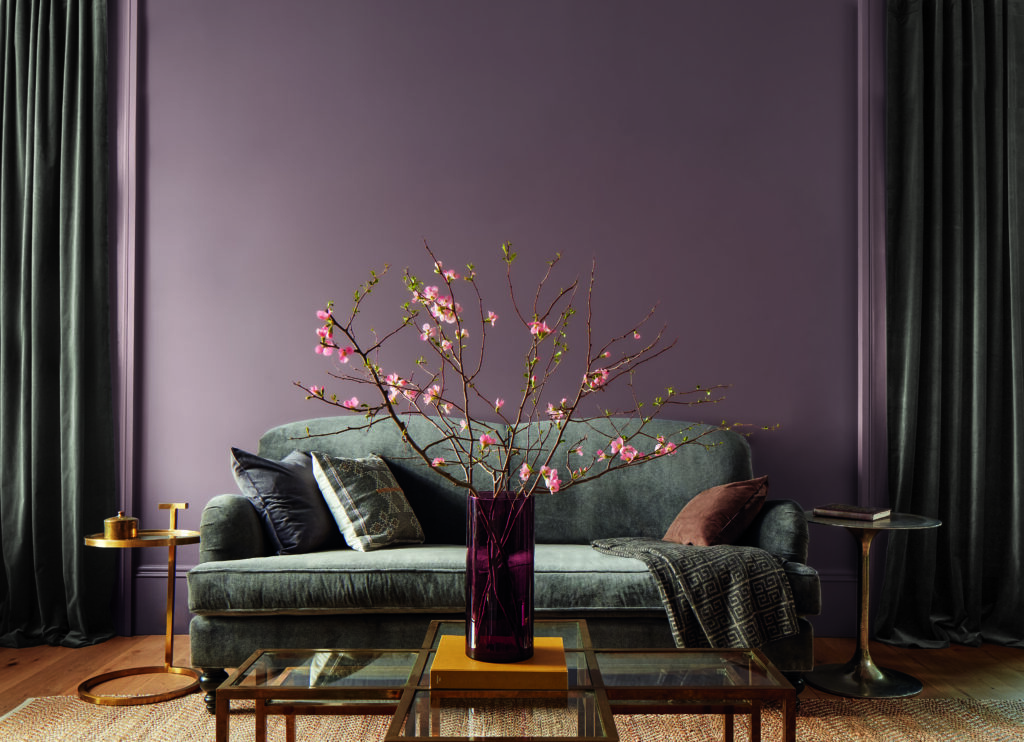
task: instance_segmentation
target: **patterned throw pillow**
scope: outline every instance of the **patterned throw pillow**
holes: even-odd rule
[[[337,458],[321,452],[313,452],[312,457],[316,480],[332,514],[348,544],[355,550],[366,551],[401,543],[423,543],[424,535],[421,525],[386,463],[376,455],[355,459]]]

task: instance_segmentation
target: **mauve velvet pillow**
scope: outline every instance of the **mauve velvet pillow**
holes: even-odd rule
[[[685,505],[667,531],[662,540],[688,545],[709,546],[733,543],[751,523],[761,510],[767,495],[768,486],[767,475],[751,480],[720,485],[701,492]]]
[[[280,461],[264,458],[236,448],[231,448],[232,472],[242,493],[250,499],[262,518],[266,532],[274,545],[277,554],[299,554],[334,548],[344,547],[344,540],[319,489],[313,472],[311,454],[294,451]]]

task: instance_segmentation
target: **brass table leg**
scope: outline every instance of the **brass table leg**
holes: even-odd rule
[[[869,646],[869,561],[871,543],[879,531],[875,529],[848,529],[860,546],[858,613],[858,645],[852,657],[847,663],[822,665],[805,675],[806,682],[813,687],[836,695],[858,698],[894,698],[912,696],[922,691],[924,685],[917,679],[899,671],[877,667],[871,658]]]

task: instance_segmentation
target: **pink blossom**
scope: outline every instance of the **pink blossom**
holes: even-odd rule
[[[452,408],[452,404],[447,402],[439,405],[438,408],[442,414],[448,415]]]
[[[394,402],[401,390],[401,388],[405,386],[406,381],[400,377],[397,373],[390,373],[385,378],[385,386],[389,388],[388,395],[389,401]]]
[[[578,446],[575,450],[575,451],[578,456],[582,457],[584,456],[584,452],[582,446]]]
[[[562,420],[566,417],[565,406],[567,402],[567,398],[563,398],[557,408],[553,403],[548,403],[547,414],[551,420]]]
[[[331,317],[330,312],[323,310],[318,310],[316,314],[317,318],[321,320],[327,320]]]
[[[637,449],[630,445],[624,445],[619,452],[621,458],[628,463],[632,461],[640,455]]]
[[[499,411],[505,404],[505,400],[499,397],[495,401],[495,411]]]
[[[483,433],[479,438],[480,447],[485,448],[490,445],[494,445],[497,444],[497,440],[489,433]]]
[[[339,360],[343,363],[348,363],[348,356],[354,353],[354,348],[351,346],[347,346],[343,348],[338,348]]]
[[[531,334],[536,336],[540,339],[551,333],[551,329],[544,321],[532,321],[528,323]]]
[[[554,469],[547,466],[542,466],[540,472],[545,481],[545,486],[553,493],[558,491],[561,483],[559,479],[557,469]]]
[[[450,269],[446,270],[443,269],[441,261],[436,261],[435,264],[434,272],[442,275],[447,281],[456,280],[460,278],[459,274]]]
[[[445,464],[445,459],[442,457],[436,457],[432,459],[431,464],[432,467],[436,467],[441,466]]]
[[[602,460],[606,458],[605,451],[604,453],[603,449],[598,449],[596,452],[596,456],[598,460]]]
[[[315,350],[316,354],[321,354],[325,356],[331,356],[333,353],[334,347],[329,345],[319,345]]]
[[[333,331],[329,327],[325,325],[317,329],[317,334],[320,338],[325,339],[330,339],[333,335]]]
[[[498,315],[494,312],[489,310],[487,316],[487,317],[484,321],[489,323],[493,326],[498,318]]]
[[[633,335],[634,339],[635,339],[639,340],[641,337],[640,333],[638,331],[634,331]]]
[[[439,290],[437,286],[426,286],[423,290],[421,297],[425,303],[430,303],[437,299],[439,292]]]
[[[619,453],[622,448],[624,444],[623,438],[620,436],[610,442],[610,451],[613,456]]]
[[[354,396],[349,399],[342,402],[342,406],[348,409],[356,409],[359,407],[360,403],[357,397]]]
[[[424,323],[421,328],[421,332],[420,336],[422,341],[427,341],[431,338],[435,337],[437,333],[437,329],[429,323]]]
[[[441,347],[443,351],[449,351],[452,347],[452,343],[446,339],[442,339],[440,343],[440,347]]]
[[[316,396],[322,396],[324,392],[324,387],[320,386],[312,385],[308,391],[312,394]]]
[[[588,373],[584,377],[584,385],[590,389],[595,390],[604,386],[607,382],[609,378],[609,370],[601,368]]]
[[[675,452],[677,447],[675,443],[666,441],[665,437],[659,435],[657,438],[658,442],[655,447],[654,451],[655,455],[661,456],[662,455],[669,455]]]
[[[464,431],[468,428],[468,424],[466,419],[461,419],[460,422],[460,431]]]
[[[521,466],[519,470],[519,476],[523,482],[528,480],[532,472],[530,466],[524,462]]]
[[[439,399],[441,392],[441,388],[435,384],[428,388],[424,396],[424,403],[431,404]]]
[[[452,297],[445,296],[437,298],[435,302],[430,307],[430,312],[437,320],[442,321],[448,324],[455,324],[458,315],[462,313],[462,306],[458,303],[453,301]]]

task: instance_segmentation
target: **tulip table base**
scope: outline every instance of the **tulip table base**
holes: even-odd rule
[[[893,513],[887,518],[870,521],[815,516],[811,510],[805,513],[809,523],[845,528],[857,542],[859,549],[858,644],[853,656],[847,663],[818,666],[804,677],[807,684],[817,689],[845,697],[872,699],[908,697],[922,692],[923,684],[918,679],[901,672],[876,666],[871,658],[869,644],[869,583],[870,549],[874,537],[881,531],[927,529],[941,526],[940,520],[911,514]]]

